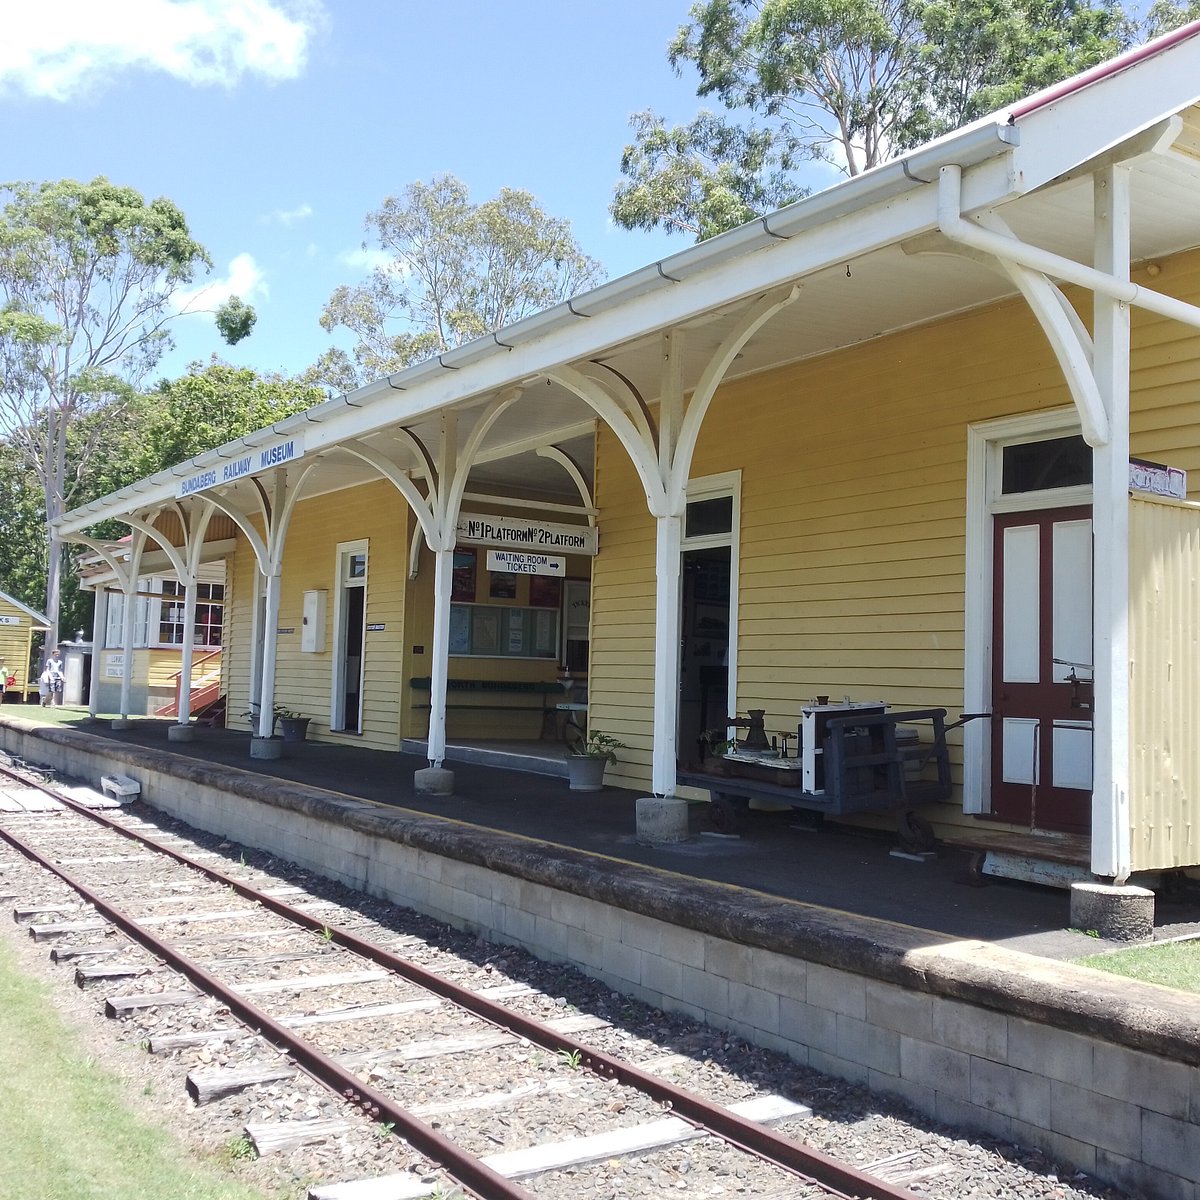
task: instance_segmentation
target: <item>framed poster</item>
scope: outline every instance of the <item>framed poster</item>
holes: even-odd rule
[[[533,613],[535,622],[533,655],[539,657],[552,657],[556,655],[558,638],[557,619],[557,612],[550,610],[543,610]]]
[[[452,605],[450,610],[449,633],[449,654],[454,655],[462,655],[469,654],[471,649],[471,609],[463,605]]]
[[[515,599],[517,595],[517,575],[509,572],[489,572],[490,585],[489,590],[489,596],[493,599]]]
[[[531,607],[559,608],[561,600],[561,582],[559,578],[537,575],[531,575],[529,582],[529,603]]]
[[[472,653],[482,655],[497,654],[499,650],[500,610],[477,606],[473,611],[472,624]]]
[[[526,656],[528,652],[526,646],[526,617],[529,615],[526,610],[510,609],[506,611],[506,654],[513,656]]]
[[[475,601],[476,583],[476,551],[472,549],[456,549],[453,553],[451,599],[454,602],[470,603]]]

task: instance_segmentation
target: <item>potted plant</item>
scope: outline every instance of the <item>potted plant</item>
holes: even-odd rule
[[[277,704],[274,709],[274,715],[282,730],[283,742],[288,743],[296,743],[305,741],[308,726],[311,718]]]
[[[625,744],[615,738],[598,731],[594,731],[572,745],[566,757],[569,781],[569,790],[580,791],[598,791],[602,789],[604,771],[608,763],[617,761],[615,750],[625,748]]]
[[[273,705],[271,733],[268,737],[260,737],[257,732],[260,707],[254,704],[240,716],[252,722],[251,757],[265,759],[279,758],[282,754],[282,742],[300,742],[305,740],[308,725],[311,719],[278,704]],[[283,735],[281,739],[275,732],[281,725]]]

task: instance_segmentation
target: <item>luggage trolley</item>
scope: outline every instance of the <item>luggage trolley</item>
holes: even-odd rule
[[[915,852],[932,848],[933,829],[912,811],[913,807],[949,798],[952,792],[947,736],[952,730],[988,714],[965,714],[948,726],[944,708],[888,712],[883,702],[847,703],[814,703],[801,710],[796,758],[783,757],[765,741],[758,711],[733,723],[751,727],[747,742],[762,742],[766,750],[739,744],[727,754],[707,761],[701,769],[679,772],[678,782],[709,790],[714,825],[722,832],[734,833],[751,800],[765,800],[824,815],[895,811],[899,844]]]

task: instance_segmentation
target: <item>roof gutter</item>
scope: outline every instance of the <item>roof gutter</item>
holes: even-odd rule
[[[1017,129],[993,116],[946,135],[900,159],[890,161],[715,238],[702,242],[464,345],[290,417],[66,513],[53,524],[60,530],[78,530],[97,520],[150,503],[169,503],[179,478],[218,464],[244,450],[325,422],[348,408],[363,409],[394,397],[397,392],[414,392],[447,374],[549,338],[557,332],[625,305],[637,298],[681,284],[736,259],[742,259],[843,217],[937,181],[939,167],[948,163],[969,167],[1005,154],[1020,141]],[[169,493],[139,502],[138,497],[162,488]],[[437,403],[414,410],[413,417],[437,409]],[[544,366],[559,365],[551,351]]]

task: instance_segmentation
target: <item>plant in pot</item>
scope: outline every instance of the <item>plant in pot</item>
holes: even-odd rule
[[[569,790],[580,791],[598,791],[602,789],[604,771],[608,763],[617,761],[616,750],[625,748],[625,744],[615,738],[595,730],[573,744],[566,757],[569,781]]]
[[[284,742],[293,743],[304,741],[311,718],[280,705],[274,705],[274,716],[281,728]]]
[[[311,718],[304,716],[282,705],[274,704],[272,711],[271,733],[267,738],[260,737],[257,732],[260,710],[258,705],[252,704],[248,710],[239,715],[252,722],[252,757],[267,758],[279,757],[279,750],[273,750],[269,743],[304,741]],[[282,740],[277,736],[276,730],[282,727]]]

